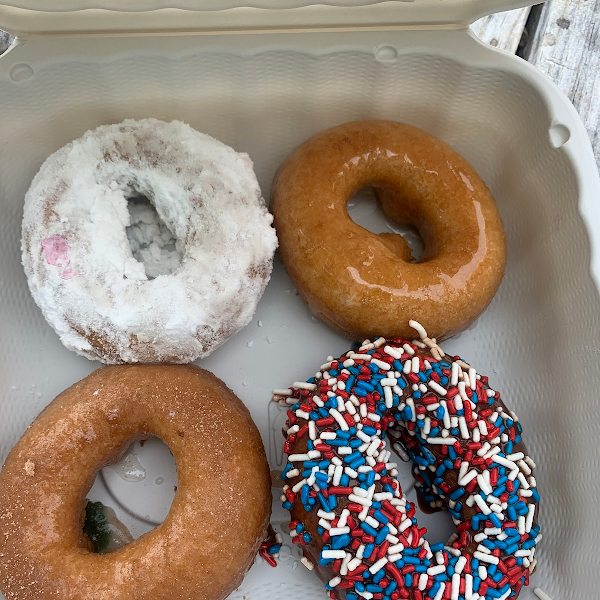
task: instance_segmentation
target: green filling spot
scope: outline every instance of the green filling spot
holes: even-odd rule
[[[94,502],[88,501],[85,510],[85,521],[83,531],[91,541],[94,547],[94,552],[99,553],[103,552],[107,547],[111,540],[111,529],[104,513],[104,505],[100,502]]]

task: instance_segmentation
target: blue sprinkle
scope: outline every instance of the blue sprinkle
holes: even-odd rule
[[[359,600],[359,596],[356,594],[352,592],[348,592],[347,594],[346,592],[346,599],[349,600]]]
[[[354,449],[359,447],[364,443],[360,440],[358,439],[357,439],[350,440],[349,445],[349,446]]]
[[[450,499],[453,500],[457,500],[465,494],[465,492],[464,488],[460,487],[459,487],[450,495]]]
[[[373,427],[369,426],[364,426],[363,428],[363,432],[368,435],[372,436],[377,434],[377,429]]]
[[[412,586],[412,575],[411,573],[407,573],[404,577],[405,583],[405,587],[409,588],[410,587]],[[398,567],[398,563],[396,563],[397,568]]]
[[[382,589],[380,586],[372,584],[368,584],[366,587],[366,591],[373,593],[379,593],[383,591],[383,587]]]
[[[481,580],[478,576],[475,576],[473,579],[473,591],[477,592],[478,591],[480,586]]]
[[[514,544],[505,549],[505,553],[508,555],[510,555],[517,551],[519,548],[518,544]],[[523,547],[525,546],[524,544]]]
[[[414,399],[418,399],[421,398],[422,395],[420,391],[414,391],[413,393],[413,397]]]
[[[329,505],[330,511],[333,511],[337,506],[337,499],[335,495],[330,495],[328,499],[329,499]]]
[[[427,566],[423,565],[416,565],[415,568],[415,572],[418,573],[425,573],[427,570]]]
[[[357,459],[350,464],[350,467],[355,470],[360,466],[364,465],[366,463],[366,459],[365,458],[361,456],[361,457]]]
[[[319,562],[320,565],[326,566],[333,562],[335,560],[333,559],[328,559],[320,558],[318,562]]]
[[[412,565],[419,565],[421,561],[418,557],[404,555],[403,561],[404,559],[405,564]]]
[[[535,488],[531,488],[532,496],[532,497],[536,503],[538,503],[540,502],[540,498],[539,494]]]
[[[444,548],[444,544],[442,543],[438,543],[436,544],[432,544],[430,547],[431,551],[434,553],[440,551],[442,551]]]
[[[361,453],[357,451],[356,451],[348,455],[344,456],[344,462],[351,463],[356,460],[356,459],[361,457]]]
[[[411,408],[408,406],[406,406],[403,412],[404,412],[404,417],[407,421],[412,419],[413,414]]]
[[[357,392],[357,390],[361,390],[363,389],[369,392],[371,392],[375,391],[375,387],[369,383],[361,380],[357,382],[357,385],[354,391]]]
[[[488,516],[489,520],[493,523],[495,528],[501,528],[502,526],[502,522],[494,512],[493,512]]]
[[[341,477],[340,481],[340,485],[343,487],[348,487],[350,481],[349,477],[345,472]]]
[[[448,446],[448,454],[450,458],[451,461],[454,462],[456,460],[457,456],[456,452],[453,447],[454,446]]]
[[[531,548],[535,546],[537,540],[533,539],[528,539],[522,544],[522,548],[526,550]]]
[[[372,486],[374,484],[375,480],[376,473],[372,470],[367,473],[366,478],[366,482],[368,487]]]
[[[306,533],[302,536],[305,543],[310,543],[312,538],[311,537],[309,533]]]
[[[378,544],[382,544],[386,537],[389,533],[389,527],[385,526],[384,527],[380,529],[375,539],[376,543]]]
[[[436,418],[439,420],[443,419],[445,412],[444,408],[441,406],[437,408],[436,413]]]
[[[517,513],[516,509],[512,506],[509,506],[508,509],[507,513],[510,521],[516,521],[517,519]]]
[[[291,470],[293,466],[292,463],[288,463],[282,472],[281,477],[280,475],[281,480],[285,481],[287,472]]]
[[[373,552],[375,547],[373,543],[369,543],[371,544],[367,544],[367,545],[364,552],[364,558],[368,560]]]
[[[282,503],[282,507],[285,509],[290,510],[293,506],[291,502],[287,501],[286,501]]]
[[[332,538],[331,545],[332,549],[337,550],[341,549],[347,546],[351,543],[352,539],[350,535],[344,534],[345,535],[335,536]]]
[[[367,534],[372,536],[376,538],[378,531],[366,523],[362,522],[360,526]]]

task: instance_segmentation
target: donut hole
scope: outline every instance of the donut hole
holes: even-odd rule
[[[347,210],[350,217],[355,223],[368,231],[380,235],[386,247],[396,254],[403,260],[414,263],[419,262],[424,253],[425,243],[417,228],[407,224],[399,224],[386,216],[377,197],[376,187],[368,186],[357,191],[347,202]]]
[[[410,462],[406,462],[396,453],[393,444],[390,449],[394,455],[393,461],[398,464],[398,480],[404,493],[409,501],[415,505],[416,509],[416,515],[419,527],[426,527],[427,531],[426,538],[430,544],[442,543],[446,544],[454,533],[456,533],[456,527],[453,523],[450,513],[445,508],[433,508],[426,505],[426,503],[420,500],[415,481],[410,470]]]
[[[159,216],[156,209],[149,199],[143,196],[136,196],[128,199],[128,209],[130,217],[130,224],[126,229],[126,233],[133,257],[144,266],[147,278],[151,280],[162,275],[170,275],[178,269],[183,258],[182,244]]]
[[[94,552],[107,553],[116,550],[151,530],[164,521],[168,514],[178,486],[176,466],[174,458],[166,444],[157,438],[150,438],[132,443],[116,462],[100,470],[87,497],[92,504],[86,507],[86,516],[84,531],[90,540],[90,532],[97,532],[98,543],[94,542]]]

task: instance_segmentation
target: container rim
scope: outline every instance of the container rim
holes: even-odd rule
[[[0,28],[18,37],[29,38],[44,35],[81,35],[87,33],[97,35],[131,34],[218,33],[249,33],[270,30],[362,29],[401,27],[406,28],[465,27],[481,17],[497,12],[523,7],[532,4],[532,0],[319,0],[197,0],[128,0],[127,4],[119,0],[54,0],[49,7],[47,0],[0,0]]]

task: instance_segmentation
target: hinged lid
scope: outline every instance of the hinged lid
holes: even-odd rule
[[[448,26],[465,25],[484,15],[528,5],[531,1],[525,0],[322,0],[317,2],[309,0],[175,0],[168,2],[161,0],[0,0],[0,27],[18,36],[30,37],[34,35],[46,34],[154,32],[181,31],[211,32],[226,31],[248,32],[254,30],[336,28],[392,27],[411,25]]]

